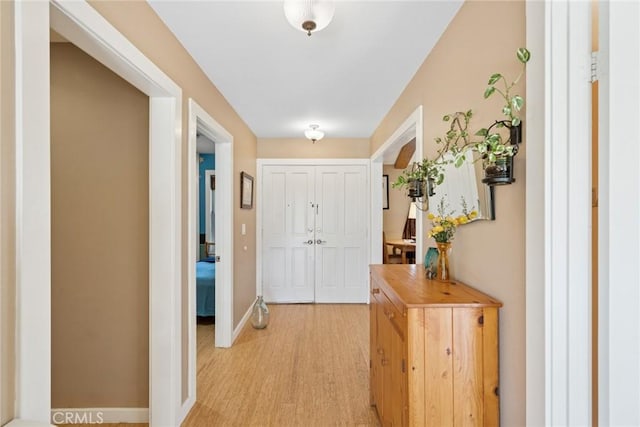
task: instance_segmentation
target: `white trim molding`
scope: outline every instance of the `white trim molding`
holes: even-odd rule
[[[181,89],[85,1],[52,0],[48,2],[16,2],[16,57],[17,165],[17,307],[18,319],[17,342],[17,414],[19,418],[48,422],[50,417],[51,359],[50,191],[49,82],[49,32],[52,28],[150,97],[149,181],[150,185],[149,225],[150,229],[149,253],[150,371],[150,419],[153,425],[175,425],[180,404],[180,302],[181,282],[180,231],[182,100]],[[30,254],[38,253],[39,262],[35,266],[30,260]]]
[[[525,267],[526,297],[526,424],[530,426],[545,426],[547,417],[546,410],[548,404],[546,400],[546,367],[548,363],[545,337],[547,333],[545,325],[547,314],[546,310],[545,237],[544,233],[545,221],[544,205],[545,199],[545,117],[545,74],[546,70],[545,43],[545,24],[546,2],[526,2],[526,46],[534,54],[527,66],[526,82],[527,98],[525,140],[527,144],[526,157],[526,220],[525,241],[526,263]]]
[[[599,426],[640,426],[640,315],[640,224],[638,220],[640,213],[640,147],[638,143],[640,136],[640,30],[640,6],[638,2],[609,1],[600,3],[599,108],[600,119],[599,136],[599,314]]]
[[[234,228],[233,161],[233,136],[194,100],[189,98],[189,123],[188,170],[189,184],[188,221],[189,227],[188,258],[191,266],[196,264],[196,254],[190,252],[195,250],[196,245],[194,240],[197,235],[196,212],[197,187],[196,174],[196,150],[196,135],[198,131],[214,142],[216,161],[216,190],[214,194],[216,210],[215,234],[216,238],[216,255],[222,259],[216,263],[216,326],[215,343],[216,347],[231,347],[233,340],[233,237],[232,232]],[[195,270],[190,268],[188,273],[189,277],[190,299],[189,308],[190,312],[189,320],[194,322],[190,330],[193,334],[193,341],[188,348],[196,350],[195,334]],[[195,360],[195,352],[191,357]]]
[[[233,335],[233,341],[235,342],[236,340],[240,335],[248,321],[252,313],[253,308],[253,304],[251,304],[246,312],[234,330]]]
[[[563,0],[554,2],[527,2],[527,44],[533,54],[527,72],[527,117],[525,123],[527,135],[526,257],[527,345],[527,425],[591,425],[591,189],[591,91],[590,74],[591,42],[590,25],[591,3]]]
[[[16,418],[48,422],[51,402],[51,250],[50,138],[49,85],[49,5],[45,2],[15,2],[16,80],[16,311]],[[38,263],[34,264],[31,257],[38,253]]]

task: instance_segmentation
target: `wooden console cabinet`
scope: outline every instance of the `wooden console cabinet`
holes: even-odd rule
[[[386,264],[370,266],[371,287],[370,324],[371,335],[370,358],[371,404],[375,406],[383,426],[482,426],[493,427],[499,425],[498,310],[502,303],[460,282],[444,283],[426,279],[424,268],[419,265]]]

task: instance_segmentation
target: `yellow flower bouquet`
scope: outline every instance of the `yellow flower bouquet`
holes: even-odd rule
[[[429,237],[434,239],[437,243],[450,243],[453,239],[456,230],[459,225],[465,224],[477,217],[478,213],[474,210],[468,213],[465,201],[462,201],[463,210],[463,214],[456,217],[452,217],[453,211],[446,213],[445,201],[442,197],[438,206],[438,214],[437,216],[432,213],[428,213],[428,218],[432,223],[432,227],[428,234]]]

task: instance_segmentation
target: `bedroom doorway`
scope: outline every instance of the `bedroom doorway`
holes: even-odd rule
[[[196,157],[198,165],[197,173],[198,185],[196,218],[197,228],[197,237],[198,245],[196,267],[196,311],[197,335],[206,332],[212,338],[215,333],[215,306],[216,302],[215,295],[215,263],[216,259],[215,214],[215,142],[197,130],[196,137]],[[210,346],[215,342],[211,338]]]
[[[199,265],[214,272],[214,283],[212,295],[214,299],[215,332],[205,339],[216,347],[230,347],[234,339],[233,322],[233,209],[234,204],[233,191],[233,136],[192,99],[189,99],[188,110],[189,121],[188,130],[187,164],[188,188],[187,219],[188,224],[187,261],[188,266],[187,273],[188,288],[182,299],[189,309],[183,311],[183,345],[187,350],[182,365],[183,372],[187,377],[187,385],[183,389],[182,410],[185,417],[196,400],[197,340],[197,295],[196,274],[201,251],[213,262]],[[205,139],[212,145],[209,149],[215,156],[209,166],[203,166],[203,186],[207,176],[207,170],[215,171],[215,191],[211,191],[211,209],[215,216],[211,220],[211,233],[207,234],[207,222],[203,221],[205,243],[201,246],[200,216],[205,216],[205,207],[200,215],[200,154],[198,148],[199,139],[202,150]],[[206,201],[207,193],[203,187],[202,196]],[[212,184],[212,179],[208,178],[208,183]],[[207,249],[212,257],[207,256]]]

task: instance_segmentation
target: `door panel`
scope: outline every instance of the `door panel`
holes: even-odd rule
[[[314,244],[308,242],[313,239],[313,211],[312,202],[314,177],[312,171],[300,166],[263,166],[263,173],[263,254],[262,260],[263,282],[263,292],[265,300],[269,302],[312,302],[314,298],[313,276]]]
[[[317,211],[316,226],[316,249],[316,271],[315,292],[316,302],[366,302],[368,285],[368,279],[366,257],[367,225],[366,170],[365,166],[317,166],[316,171],[316,180],[315,184],[319,207]]]
[[[262,262],[264,298],[269,302],[366,302],[368,292],[367,255],[367,179],[365,166],[288,166],[264,165],[262,171],[263,258]]]

